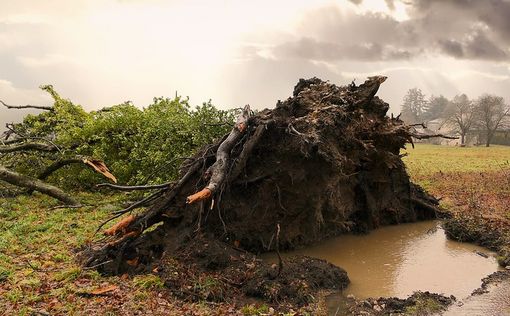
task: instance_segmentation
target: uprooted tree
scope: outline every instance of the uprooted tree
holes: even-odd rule
[[[387,77],[375,76],[358,86],[353,84],[340,87],[316,78],[300,80],[294,89],[293,96],[282,102],[278,102],[275,108],[253,113],[248,106],[244,108],[231,132],[215,142],[205,146],[191,158],[182,163],[179,180],[159,186],[139,186],[130,188],[136,190],[152,190],[143,199],[116,213],[100,226],[117,219],[116,224],[104,231],[105,239],[90,245],[80,253],[85,266],[94,267],[105,273],[152,270],[157,262],[165,262],[169,257],[178,260],[190,257],[182,254],[205,237],[204,245],[221,243],[224,252],[227,248],[253,252],[262,252],[282,248],[291,248],[350,231],[365,231],[382,225],[414,221],[436,217],[438,201],[410,181],[399,151],[414,138],[441,136],[437,135],[418,135],[412,126],[405,125],[399,118],[385,116],[390,106],[375,95],[380,85]],[[104,185],[129,191],[127,186]],[[251,279],[245,275],[242,283]]]

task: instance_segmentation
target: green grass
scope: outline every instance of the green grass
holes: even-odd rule
[[[50,209],[59,203],[53,199],[36,193],[32,196],[19,196],[15,198],[0,198],[0,306],[7,308],[2,311],[14,315],[31,314],[35,305],[41,301],[64,301],[74,296],[77,289],[75,281],[88,282],[92,285],[99,279],[96,271],[83,271],[75,261],[75,250],[91,240],[98,224],[103,220],[108,217],[111,210],[111,204],[118,200],[120,196],[109,196],[87,193],[80,193],[77,198],[85,204],[93,203],[106,206],[91,206],[78,209]],[[73,304],[56,304],[55,313],[72,313]],[[103,281],[115,281],[115,279],[103,278]]]
[[[178,315],[185,314],[192,310],[194,315],[212,315],[219,305],[201,305],[193,303],[176,302],[176,297],[164,295],[163,282],[158,275],[150,274],[134,276],[102,276],[97,271],[84,269],[75,261],[77,249],[91,241],[101,238],[101,234],[94,235],[99,224],[111,215],[112,211],[120,209],[120,205],[126,198],[125,194],[107,195],[99,193],[77,193],[75,197],[87,206],[79,209],[50,209],[60,203],[49,197],[39,194],[9,198],[0,198],[0,308],[0,315],[34,315],[39,313],[54,315],[125,315],[150,313],[156,315]],[[97,289],[115,284],[119,288],[108,295],[98,296],[85,295]],[[201,285],[206,293],[214,288],[212,281],[207,280]],[[230,305],[226,303],[220,308],[229,309]]]
[[[412,177],[428,176],[438,172],[448,173],[455,172],[475,172],[498,171],[502,168],[510,169],[510,146],[473,147],[466,147],[444,146],[425,144],[415,144],[414,150],[410,145],[407,150],[401,152],[409,154],[403,159]]]

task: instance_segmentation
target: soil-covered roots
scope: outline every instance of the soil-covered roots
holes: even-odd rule
[[[85,266],[93,266],[105,273],[148,270],[169,258],[182,262],[182,249],[197,247],[193,241],[202,234],[214,243],[221,243],[225,253],[233,252],[246,254],[298,247],[346,232],[363,232],[383,225],[435,218],[438,201],[410,182],[401,158],[400,149],[416,135],[413,127],[405,125],[399,118],[386,116],[389,105],[375,95],[380,85],[387,77],[375,76],[360,85],[337,86],[316,78],[299,81],[290,98],[276,104],[275,108],[253,113],[248,106],[243,109],[231,133],[198,151],[193,158],[183,163],[179,180],[155,192],[124,210],[115,213],[115,218],[129,212],[130,217],[106,232],[111,236],[102,242],[91,245],[80,254]],[[243,288],[254,282],[261,286],[263,275],[268,280],[276,277],[260,264],[259,272],[247,275],[245,279],[233,281]],[[281,285],[292,270],[290,262],[284,262],[282,274],[277,278]],[[196,253],[191,252],[191,262],[201,261]],[[227,266],[235,266],[232,258],[227,260]],[[317,281],[318,288],[331,286]],[[327,272],[336,278],[342,273]],[[247,294],[270,296],[251,291]],[[288,291],[285,284],[278,293]],[[142,207],[143,211],[133,212]]]

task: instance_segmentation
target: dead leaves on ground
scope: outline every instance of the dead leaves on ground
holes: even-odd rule
[[[80,292],[76,294],[87,297],[90,296],[102,296],[107,295],[119,289],[119,286],[115,285],[107,285],[92,290],[90,291]]]

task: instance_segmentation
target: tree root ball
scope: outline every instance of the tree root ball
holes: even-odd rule
[[[182,262],[183,249],[197,247],[196,238],[210,245],[219,243],[222,250],[209,257],[218,263],[212,265],[213,269],[226,269],[242,254],[246,254],[244,260],[253,253],[295,248],[347,232],[365,232],[380,226],[436,218],[438,201],[410,181],[400,154],[406,143],[412,142],[413,128],[404,124],[399,118],[385,116],[390,106],[375,95],[385,77],[370,77],[363,85],[338,86],[315,78],[299,81],[291,97],[284,101],[278,101],[275,108],[243,114],[242,129],[234,128],[231,134],[199,150],[191,161],[185,162],[181,168],[181,179],[155,196],[125,229],[131,231],[144,232],[113,245],[93,244],[82,253],[83,263],[88,266],[97,266],[100,271],[107,273],[120,273],[153,269],[169,257]],[[205,188],[213,188],[207,198],[188,204],[186,198]],[[187,259],[205,271],[212,267],[200,264],[202,259],[194,252],[188,252]],[[253,273],[240,280],[241,288],[257,280],[261,274]],[[164,223],[149,232],[145,230],[157,223]],[[134,267],[126,262],[136,258],[138,265]],[[319,282],[319,287],[331,286]],[[236,142],[226,145],[230,139]]]

